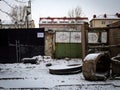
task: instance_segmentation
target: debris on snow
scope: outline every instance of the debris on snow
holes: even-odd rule
[[[24,64],[25,63],[38,64],[42,61],[43,61],[47,62],[52,60],[51,56],[45,56],[37,55],[39,56],[34,56],[31,58],[24,58],[21,60]]]

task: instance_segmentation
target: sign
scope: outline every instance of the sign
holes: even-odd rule
[[[37,38],[43,38],[44,37],[44,33],[40,32],[37,33]]]
[[[56,42],[63,43],[69,43],[70,39],[70,37],[69,39],[70,35],[69,32],[56,32]]]
[[[81,43],[81,32],[71,32],[71,38],[70,42],[73,43]]]
[[[107,43],[107,32],[102,32],[101,37],[101,42],[103,43]]]
[[[97,33],[88,33],[88,43],[98,43],[98,37]]]
[[[56,32],[56,42],[59,43],[81,43],[81,32]]]

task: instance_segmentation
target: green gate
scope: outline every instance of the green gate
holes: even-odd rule
[[[54,37],[56,37],[55,44],[55,57],[58,58],[67,58],[65,57],[70,58],[81,58],[82,56],[82,52],[81,37],[81,32],[79,31],[80,32],[76,31],[77,32],[73,31],[75,32],[71,31],[67,31],[65,32],[56,32],[56,36]]]
[[[56,43],[56,50],[55,54],[56,58],[66,58],[64,57],[73,58],[81,58],[82,56],[82,54],[81,49],[82,51],[81,46],[82,48],[81,44],[71,43],[58,43],[60,44]]]

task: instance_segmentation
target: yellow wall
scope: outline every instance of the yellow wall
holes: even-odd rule
[[[118,21],[120,21],[120,19],[92,19],[90,22],[90,26],[93,27],[105,27],[110,24],[114,23]]]

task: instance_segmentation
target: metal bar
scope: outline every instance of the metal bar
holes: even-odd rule
[[[120,26],[111,26],[107,27],[89,27],[89,30],[97,29],[95,30],[99,29],[103,29],[107,30],[112,29],[120,28]]]
[[[120,44],[116,45],[111,45],[99,46],[87,46],[90,48],[111,48],[116,47],[120,47]]]
[[[18,45],[17,40],[15,41],[16,43],[16,57],[18,63],[18,47],[17,49]]]

